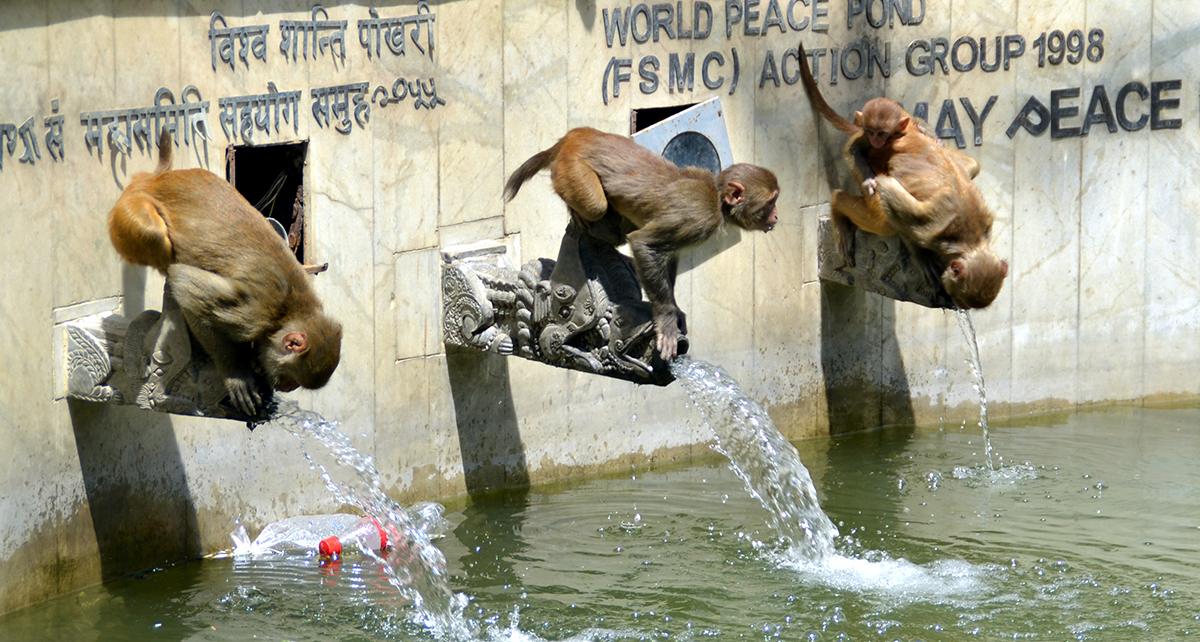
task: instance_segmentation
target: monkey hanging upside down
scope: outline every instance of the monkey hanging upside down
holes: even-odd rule
[[[129,263],[154,267],[166,276],[168,288],[179,305],[191,333],[213,360],[226,385],[233,407],[252,417],[263,403],[255,378],[259,374],[275,389],[288,392],[300,386],[314,389],[323,387],[339,364],[342,329],[339,323],[326,316],[305,272],[285,242],[262,216],[226,181],[203,169],[170,171],[172,147],[170,133],[164,130],[160,139],[160,161],[154,173],[135,174],[109,215],[109,233],[116,251]]]
[[[750,164],[735,164],[715,176],[710,171],[693,167],[681,168],[629,139],[588,128],[573,129],[550,148],[531,157],[512,174],[505,187],[506,200],[511,201],[522,185],[540,171],[550,167],[554,190],[567,203],[571,216],[586,222],[600,221],[611,209],[621,216],[630,246],[639,280],[650,302],[658,339],[657,346],[662,359],[671,360],[677,353],[679,336],[686,333],[686,318],[675,302],[674,291],[680,250],[701,243],[720,230],[726,221],[748,230],[770,231],[778,221],[776,202],[780,193],[776,178],[771,171]]]
[[[912,117],[896,102],[880,96],[867,102],[851,123],[831,108],[820,93],[800,45],[801,79],[816,109],[839,130],[851,136],[844,148],[845,160],[862,186],[862,197],[834,189],[830,203],[832,228],[840,251],[850,259],[855,228],[883,236],[898,235],[922,257],[958,307],[966,309],[988,307],[998,295],[1009,267],[989,246],[993,217],[973,179],[980,170],[976,160],[958,151],[942,147],[922,120]]]

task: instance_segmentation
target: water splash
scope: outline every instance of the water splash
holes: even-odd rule
[[[829,559],[834,553],[833,542],[839,531],[821,509],[810,474],[801,461],[797,450],[779,432],[764,409],[745,395],[736,381],[722,369],[709,363],[684,356],[670,362],[671,372],[682,385],[717,438],[716,450],[729,458],[731,468],[745,484],[747,489],[773,516],[772,526],[786,540],[794,553],[806,561],[819,562]]]
[[[954,603],[971,606],[971,599],[985,593],[999,568],[993,565],[972,564],[962,560],[938,560],[920,565],[903,558],[893,558],[881,551],[867,550],[859,557],[836,555],[817,565],[777,555],[772,557],[777,566],[797,572],[797,578],[803,586],[824,587],[867,596],[892,608],[919,602]]]
[[[980,408],[980,418],[979,422],[985,443],[985,451],[988,469],[992,471],[996,470],[992,457],[993,450],[990,440],[987,406],[987,398],[983,372],[974,327],[968,312],[957,307],[955,311],[960,330],[967,346],[969,359],[967,361],[976,382],[975,387],[979,398]]]
[[[462,615],[467,601],[466,595],[452,593],[450,588],[444,554],[431,541],[430,532],[417,525],[421,521],[384,493],[373,460],[357,451],[346,435],[337,429],[335,422],[329,422],[316,413],[302,409],[295,402],[281,401],[277,412],[269,423],[295,435],[300,441],[306,458],[314,469],[318,470],[327,487],[340,502],[360,507],[364,513],[375,518],[386,529],[391,546],[384,556],[366,552],[380,564],[390,584],[398,590],[402,598],[413,604],[417,623],[429,629],[435,636],[470,640],[473,636]],[[318,460],[331,457],[333,466],[327,466]]]

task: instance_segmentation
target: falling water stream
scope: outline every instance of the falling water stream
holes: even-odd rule
[[[960,331],[964,339],[968,352],[968,363],[975,381],[974,387],[978,395],[980,408],[980,417],[979,424],[985,444],[985,452],[988,469],[994,472],[993,450],[990,438],[987,404],[987,396],[982,367],[975,330],[968,311],[956,307],[955,311]]]
[[[823,562],[831,557],[838,530],[821,509],[810,474],[801,461],[797,450],[778,430],[765,410],[743,392],[737,382],[722,369],[706,362],[684,356],[671,361],[672,373],[684,388],[717,438],[715,449],[729,458],[731,468],[745,484],[749,493],[771,512],[773,527],[801,558],[811,562]]]
[[[372,459],[359,452],[336,426],[316,413],[302,409],[293,402],[281,402],[276,414],[266,426],[281,428],[297,437],[311,466],[316,469],[335,498],[346,504],[358,506],[365,514],[374,517],[388,534],[389,548],[383,556],[367,551],[380,565],[389,583],[398,590],[402,598],[412,604],[418,622],[438,635],[464,639],[470,638],[461,615],[467,596],[453,594],[448,581],[444,554],[432,543],[429,533],[418,525],[412,515],[383,491]],[[332,466],[322,462],[328,458]]]

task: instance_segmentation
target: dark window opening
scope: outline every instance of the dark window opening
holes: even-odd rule
[[[647,108],[632,110],[631,117],[631,134],[635,134],[653,125],[663,121],[681,112],[694,107],[697,103],[683,105],[666,107]]]
[[[307,142],[251,146],[230,146],[227,150],[227,180],[252,205],[275,224],[276,229],[284,236],[299,261],[305,264],[305,196],[303,182]]]

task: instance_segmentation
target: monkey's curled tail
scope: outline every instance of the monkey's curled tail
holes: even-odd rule
[[[173,247],[166,222],[162,213],[165,206],[151,193],[146,191],[144,184],[149,180],[169,170],[172,163],[172,139],[169,131],[164,129],[159,140],[160,155],[158,164],[153,173],[139,173],[134,176],[109,214],[108,228],[111,240],[119,255],[131,264],[151,266],[165,274],[173,259]]]
[[[550,148],[536,154],[523,163],[510,177],[505,186],[505,201],[511,201],[516,195],[523,184],[542,170],[552,166],[557,159],[561,141]]]
[[[799,54],[801,77],[807,93],[817,110],[832,124],[840,131],[849,135],[854,135],[860,132],[861,128],[846,119],[832,109],[822,96],[810,69],[804,48],[801,43],[798,50]]]
[[[170,170],[172,163],[172,152],[173,150],[172,139],[170,131],[164,128],[160,134],[159,145],[159,161],[153,173],[156,176]]]

